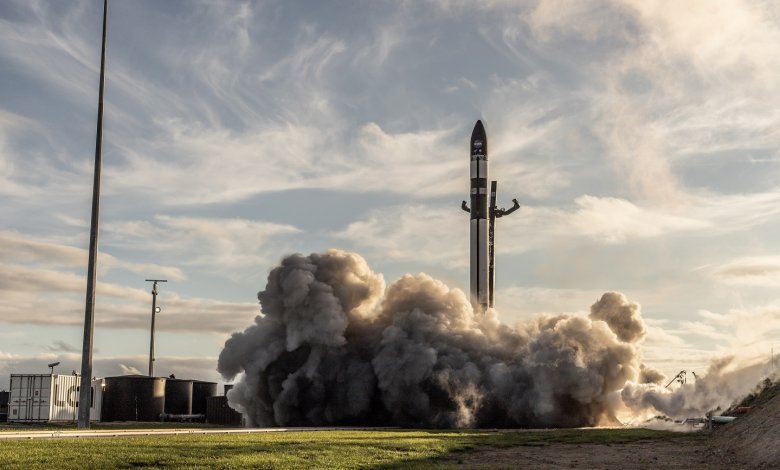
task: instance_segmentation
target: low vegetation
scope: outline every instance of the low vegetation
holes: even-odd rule
[[[113,438],[66,438],[39,440],[0,441],[0,467],[32,469],[67,468],[271,468],[275,469],[296,468],[441,468],[440,458],[452,453],[473,452],[488,448],[504,448],[516,446],[545,446],[558,443],[591,444],[609,445],[656,439],[692,439],[687,435],[639,429],[595,429],[589,430],[514,431],[510,432],[472,431],[319,431],[230,435],[219,434]]]

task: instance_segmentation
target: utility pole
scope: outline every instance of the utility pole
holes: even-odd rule
[[[154,376],[154,344],[155,322],[156,313],[159,313],[160,309],[156,304],[157,293],[157,286],[159,282],[167,282],[167,280],[157,279],[146,279],[146,282],[153,282],[152,295],[152,306],[151,331],[149,361],[149,375],[150,377]]]
[[[102,162],[102,130],[105,72],[107,25],[107,8],[108,0],[104,0],[100,75],[99,82],[99,92],[94,173],[90,237],[87,280],[81,375],[79,397],[78,420],[78,429],[89,429],[90,425],[91,393],[94,312],[95,301],[96,269],[98,241],[99,209],[101,166]]]

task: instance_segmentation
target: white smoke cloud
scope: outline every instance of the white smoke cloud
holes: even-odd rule
[[[249,424],[263,426],[378,424],[436,427],[552,427],[591,426],[641,421],[644,417],[661,414],[676,418],[699,417],[712,410],[723,409],[751,391],[770,371],[762,361],[743,362],[730,356],[713,360],[708,371],[679,386],[664,388],[665,374],[644,363],[640,347],[650,330],[642,317],[640,305],[615,292],[607,292],[591,306],[589,314],[544,314],[512,327],[502,324],[492,308],[484,315],[475,314],[465,294],[425,274],[406,275],[389,285],[357,254],[332,250],[322,254],[288,256],[269,275],[267,287],[258,294],[263,312],[250,327],[228,339],[218,361],[218,372],[228,381],[238,378],[235,387],[228,395],[230,405],[247,416]]]
[[[639,384],[631,382],[627,383],[620,394],[626,405],[637,412],[645,410],[656,414],[660,413],[677,418],[700,417],[707,413],[719,414],[735,402],[755,389],[761,380],[772,373],[767,363],[760,361],[745,365],[732,356],[713,359],[705,374],[692,377],[686,375],[687,381],[676,388],[672,387],[667,388],[656,383]]]
[[[616,292],[607,292],[592,306],[590,315],[543,315],[513,328],[499,322],[495,310],[476,316],[464,293],[424,274],[407,275],[386,287],[382,276],[373,272],[357,254],[333,250],[323,254],[295,255],[285,258],[280,266],[271,271],[266,288],[258,294],[263,312],[251,327],[230,337],[219,357],[218,370],[226,380],[239,379],[228,396],[232,406],[246,415],[251,425],[317,425],[390,423],[407,426],[459,427],[590,426],[617,422],[616,414],[625,408],[620,396],[634,398],[623,387],[654,387],[664,375],[643,363],[639,345],[647,331],[638,305]],[[645,406],[639,397],[628,401],[642,411]]]

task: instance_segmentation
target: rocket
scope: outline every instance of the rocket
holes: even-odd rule
[[[519,202],[513,198],[514,206],[509,209],[497,209],[496,204],[496,181],[492,182],[490,194],[490,206],[488,206],[488,144],[486,132],[482,121],[478,120],[473,129],[469,145],[470,153],[470,209],[465,201],[462,202],[462,209],[470,214],[470,293],[472,305],[479,313],[484,313],[488,307],[493,307],[494,301],[495,255],[494,233],[495,219],[511,213],[519,208]]]
[[[488,301],[488,193],[487,189],[488,173],[488,145],[486,133],[482,121],[478,120],[473,129],[470,141],[470,266],[470,290],[472,305],[481,307],[483,311],[487,307]],[[467,208],[464,200],[461,207]]]

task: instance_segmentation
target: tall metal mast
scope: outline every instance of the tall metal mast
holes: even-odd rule
[[[491,181],[491,187],[489,213],[489,228],[488,232],[489,266],[488,284],[489,296],[489,307],[493,309],[495,297],[494,291],[495,285],[495,219],[511,214],[520,207],[517,199],[513,199],[513,207],[506,209],[503,208],[499,209],[496,204],[497,188],[497,181]]]
[[[89,429],[90,425],[92,364],[96,271],[98,240],[99,206],[102,154],[102,130],[105,72],[107,25],[107,8],[108,0],[104,1],[100,76],[95,158],[90,239],[88,268],[87,277],[86,300],[81,373],[78,414],[78,429]]]
[[[158,294],[157,289],[158,282],[167,282],[167,280],[157,279],[146,279],[146,282],[153,282],[152,295],[152,306],[151,329],[150,343],[149,364],[149,376],[154,377],[154,345],[155,323],[155,317],[159,310],[156,304],[156,299]]]

